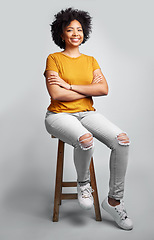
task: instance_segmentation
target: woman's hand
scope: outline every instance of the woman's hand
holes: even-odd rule
[[[92,84],[98,83],[102,81],[103,81],[103,79],[102,75],[98,75],[96,74],[93,79]]]
[[[78,93],[82,94],[89,97],[90,96],[104,96],[108,94],[108,85],[106,80],[100,68],[93,71],[93,79],[91,84],[85,85],[71,85],[72,87],[72,91],[74,91]]]
[[[57,75],[55,74],[50,74],[50,77],[47,78],[48,83],[51,85],[58,85],[68,90],[70,89],[70,85],[67,83]]]

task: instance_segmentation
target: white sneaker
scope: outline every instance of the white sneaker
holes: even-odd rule
[[[92,192],[94,191],[91,187],[89,183],[88,184],[81,186],[78,184],[77,185],[78,198],[79,204],[81,207],[87,210],[92,208],[93,204],[93,199]]]
[[[101,205],[103,209],[109,213],[113,217],[115,221],[118,225],[119,226],[123,229],[125,230],[129,230],[133,229],[133,225],[132,221],[127,215],[127,213],[124,207],[124,203],[122,199],[120,202],[120,204],[114,207],[109,204],[108,201],[108,196],[102,203]]]

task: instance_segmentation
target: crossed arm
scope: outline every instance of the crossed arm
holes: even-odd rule
[[[62,101],[72,101],[84,98],[90,96],[100,96],[107,95],[108,93],[108,85],[105,78],[100,69],[98,69],[93,72],[93,80],[91,84],[87,85],[71,85],[71,89],[69,84],[59,77],[57,72],[48,70],[45,74],[46,79],[46,83],[49,94],[52,98],[52,99]]]

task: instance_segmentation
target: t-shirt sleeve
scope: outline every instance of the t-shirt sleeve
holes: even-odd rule
[[[95,69],[100,69],[100,67],[96,59],[93,57],[93,71],[97,70]]]
[[[51,53],[47,58],[46,63],[46,67],[44,73],[45,76],[45,72],[48,70],[54,71],[58,72],[58,70],[55,59],[54,58]]]

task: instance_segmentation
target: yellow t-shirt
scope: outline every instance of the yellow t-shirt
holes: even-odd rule
[[[94,57],[83,54],[76,58],[73,58],[66,55],[61,52],[55,52],[57,53],[50,54],[47,59],[46,63],[46,67],[45,71],[49,70],[56,71],[62,79],[66,81],[68,83],[74,85],[87,85],[92,83],[93,77],[93,71],[100,68],[100,67],[95,58]],[[49,111],[58,113],[61,112],[75,112],[90,111],[94,111],[93,102],[92,97],[87,97],[82,99],[71,101],[63,101],[53,100],[51,97],[51,103],[48,108]]]

